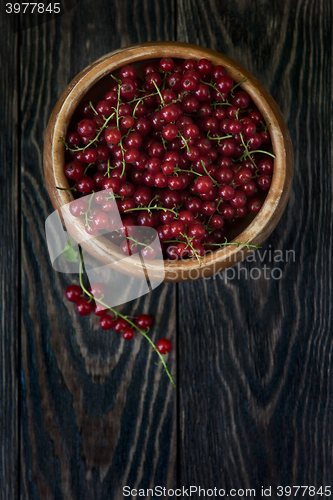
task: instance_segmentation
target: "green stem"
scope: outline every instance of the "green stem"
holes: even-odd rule
[[[133,112],[133,118],[136,118],[135,114],[139,104],[140,104],[141,101],[142,103],[142,99],[138,99],[138,101],[135,106]]]
[[[88,226],[91,230],[90,222],[89,224],[88,217],[88,213],[91,212],[91,204],[95,193],[92,193],[89,200],[88,205],[87,211],[83,213],[85,217],[85,226]]]
[[[201,160],[201,163],[204,170],[206,174],[212,181],[214,186],[219,186],[220,188],[220,186],[217,182],[208,172],[204,164],[203,160]]]
[[[263,153],[268,155],[274,158],[275,158],[277,157],[273,154],[269,152],[261,150],[255,150],[251,151],[251,154],[258,153]]]
[[[92,101],[90,101],[90,104],[89,102],[91,109],[92,107],[93,112],[94,110],[95,115],[98,115],[98,113],[93,105]]]
[[[84,151],[92,145],[99,137],[101,133],[106,127],[108,123],[114,115],[114,113],[113,112],[111,116],[106,119],[103,125],[98,131],[96,137],[89,142],[86,146],[80,148],[76,147],[75,149],[71,149],[66,142],[64,138],[60,138],[59,141],[59,142],[63,142],[66,148],[66,150],[68,150],[73,153],[77,152],[78,151]]]
[[[191,240],[186,234],[187,233],[180,233],[182,237],[186,239],[187,245],[188,246],[192,249],[194,255],[197,259],[199,262],[201,266],[202,264],[202,262],[199,255],[197,251],[193,246]]]
[[[111,78],[112,78],[119,84],[120,84],[120,80],[116,78],[113,74],[110,74]]]
[[[56,186],[56,189],[61,190],[66,190],[70,191],[70,190],[74,191],[78,191],[77,190],[75,186],[76,185],[72,186],[71,188],[64,188]]]
[[[124,213],[135,211],[139,211],[146,210],[149,212],[156,209],[157,210],[169,211],[173,213],[177,218],[179,214],[174,210],[163,207],[160,207],[156,205],[155,206],[145,207],[139,207],[131,209],[128,209],[124,210]]]
[[[161,104],[164,106],[165,106],[165,102],[159,89],[155,81],[153,80],[154,85],[161,100]]]
[[[238,83],[231,89],[230,93],[233,98],[234,96],[234,90],[243,83],[247,80],[247,77],[246,77]]]
[[[132,100],[127,102],[128,104],[132,104],[134,102],[138,101],[142,101],[144,98],[154,96],[156,95],[156,93],[152,93],[143,97],[137,97]]]
[[[191,139],[186,140],[181,133],[179,135],[185,144],[186,145],[182,147],[186,147],[187,151],[187,153],[190,153],[190,149],[188,145],[188,141]]]
[[[137,240],[132,236],[126,236],[126,239],[130,241],[131,241],[137,245],[138,245],[142,246],[147,247],[152,250],[154,249],[149,245],[141,242],[140,242]],[[133,247],[132,245],[131,248]]]
[[[174,171],[175,173],[179,172],[192,173],[198,176],[202,176],[203,174],[198,173],[191,169],[190,170],[180,169],[179,167],[175,167]]]
[[[223,101],[223,102],[227,102],[226,101],[223,95],[222,94],[217,88],[215,84],[201,81],[201,83],[205,83],[204,84],[209,86],[211,87],[219,93]]]
[[[82,280],[83,272],[83,252],[80,247],[80,258],[79,279],[80,285],[83,291],[92,299],[99,303],[107,309],[113,312],[117,317],[119,316],[130,324],[132,328],[133,328],[142,334],[148,341],[151,345],[154,351],[156,351],[159,356],[164,367],[164,370],[167,374],[174,388],[176,386],[170,373],[165,362],[163,355],[159,352],[154,343],[147,334],[148,330],[144,331],[138,328],[136,324],[131,321],[128,317],[123,315],[111,307],[110,307],[100,299],[96,298],[91,294],[88,291],[83,284],[83,278]]]
[[[95,165],[93,163],[89,163],[85,169],[83,175],[84,176],[89,168],[90,166]]]
[[[232,136],[232,134],[229,134],[225,136],[221,137],[214,138],[209,135],[209,134],[208,132],[207,137],[210,140],[219,140],[217,141],[224,139],[231,138]]]
[[[233,245],[237,247],[237,248],[240,246],[244,246],[249,250],[252,248],[256,249],[261,248],[259,245],[254,245],[248,244],[249,239],[245,242],[229,242],[225,237],[225,242],[223,243],[202,243],[203,246],[207,245],[216,246],[223,247],[221,246]]]
[[[216,212],[219,213],[218,209],[221,202],[222,202],[222,198],[220,198],[216,207]],[[214,214],[212,214],[209,218],[207,224],[207,226],[210,226],[210,222],[212,217],[213,217]],[[213,228],[212,227],[210,232],[211,232],[215,229]]]
[[[119,131],[119,115],[120,97],[120,89],[121,87],[119,83],[118,84],[117,96],[118,96],[116,111],[116,122],[117,128]],[[125,151],[122,142],[122,136],[119,142],[119,145],[122,151],[123,157],[123,167],[121,177],[121,179],[124,174],[125,170],[125,162],[124,155]]]

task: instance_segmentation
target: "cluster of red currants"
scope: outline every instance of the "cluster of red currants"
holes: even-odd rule
[[[65,291],[65,296],[68,301],[75,303],[75,308],[77,313],[83,316],[87,316],[94,312],[99,318],[100,327],[104,330],[114,329],[117,333],[121,334],[125,340],[133,340],[136,330],[142,333],[147,333],[152,323],[152,319],[149,315],[141,314],[136,318],[131,318],[121,315],[111,308],[105,309],[98,307],[97,303],[102,301],[105,291],[104,285],[100,283],[95,283],[90,286],[87,295],[80,285],[69,285]],[[171,349],[171,341],[165,338],[158,340],[155,346],[156,350],[161,354],[167,354]],[[111,310],[114,314],[114,317],[110,312]],[[131,320],[135,319],[135,323]]]
[[[226,244],[227,231],[249,213],[258,214],[271,183],[274,165],[270,135],[262,116],[246,92],[235,83],[222,66],[214,66],[206,59],[177,62],[168,57],[145,64],[139,78],[136,68],[126,65],[120,69],[120,79],[116,78],[102,100],[96,103],[82,102],[79,110],[81,121],[72,123],[72,129],[64,140],[69,160],[65,167],[65,174],[71,182],[71,189],[79,196],[90,196],[89,203],[78,197],[71,205],[71,214],[76,217],[84,217],[86,230],[90,234],[97,234],[101,229],[110,232],[110,238],[127,255],[135,253],[138,247],[135,241],[135,226],[154,227],[157,231],[165,258],[172,259],[194,257],[199,259],[207,251],[216,249]],[[107,195],[111,189],[123,221],[120,228],[111,215],[115,202]],[[144,248],[146,258],[153,258],[157,255],[152,245]]]

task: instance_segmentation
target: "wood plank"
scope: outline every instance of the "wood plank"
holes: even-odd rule
[[[0,222],[1,234],[0,257],[0,288],[1,292],[0,307],[0,362],[1,366],[0,385],[0,440],[1,444],[0,467],[0,499],[11,499],[17,496],[19,472],[18,467],[18,418],[19,414],[18,397],[18,386],[19,374],[18,359],[19,345],[18,341],[19,323],[18,317],[19,305],[19,241],[18,190],[19,181],[18,162],[18,139],[17,135],[18,119],[18,103],[17,99],[18,85],[17,77],[18,59],[18,34],[12,30],[8,15],[2,14],[0,21],[0,31],[1,35],[0,52],[2,91],[2,98],[0,102],[0,116],[1,138],[0,148],[1,168],[0,197],[0,208],[2,216]]]
[[[283,250],[284,262],[269,261],[269,253],[263,261],[241,264],[249,272],[256,266],[262,272],[259,280],[245,279],[245,271],[241,271],[241,278],[227,281],[220,279],[184,284],[179,288],[179,307],[180,313],[179,336],[181,359],[179,370],[181,430],[180,451],[180,483],[223,488],[255,488],[258,497],[262,485],[275,487],[279,485],[331,485],[333,478],[331,445],[333,440],[332,413],[333,409],[332,318],[332,192],[332,90],[332,3],[325,0],[303,2],[296,0],[251,2],[251,7],[242,0],[212,1],[180,0],[177,4],[177,40],[206,45],[236,60],[256,75],[276,99],[289,124],[295,155],[295,175],[291,199],[278,226],[261,250]],[[263,265],[282,270],[282,280],[264,279]],[[295,261],[286,262],[286,250],[295,250]]]
[[[121,486],[146,487],[156,484],[174,486],[176,471],[176,394],[145,339],[136,338],[133,342],[126,343],[115,333],[102,333],[94,319],[78,318],[72,305],[63,301],[64,290],[77,276],[66,276],[53,271],[48,255],[45,241],[44,224],[52,209],[44,184],[42,168],[43,135],[53,107],[64,87],[81,69],[100,56],[121,46],[147,39],[165,39],[173,29],[173,2],[146,3],[142,12],[145,22],[139,20],[142,4],[119,1],[103,2],[92,8],[92,2],[81,2],[67,14],[46,24],[22,32],[22,142],[23,274],[22,391],[21,448],[22,474],[21,497],[35,499],[122,499]],[[162,285],[149,295],[123,306],[121,310],[134,316],[142,312],[153,314],[155,325],[150,332],[154,340],[166,336],[176,342],[175,288],[170,285]],[[171,371],[176,372],[176,349],[167,361]]]

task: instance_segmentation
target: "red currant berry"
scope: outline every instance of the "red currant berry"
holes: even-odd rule
[[[213,187],[213,181],[207,176],[200,176],[197,180],[195,184],[195,188],[197,192],[201,194],[204,193],[208,193]]]
[[[246,92],[242,91],[237,91],[239,92],[236,92],[232,100],[233,105],[241,109],[245,109],[249,106],[250,100],[250,98]]]
[[[101,299],[104,296],[105,292],[105,287],[103,284],[99,283],[95,283],[91,285],[88,290],[91,295],[93,295],[93,297],[97,299]]]
[[[216,87],[220,93],[229,93],[232,88],[234,83],[231,77],[225,74],[226,75],[221,76],[216,82]]]
[[[233,218],[235,214],[235,209],[229,204],[225,204],[221,206],[220,205],[219,210],[221,214],[224,219],[229,220]]]
[[[210,224],[212,228],[217,229],[219,229],[223,227],[224,225],[224,220],[221,215],[217,214],[215,214],[211,217],[210,222]]]
[[[154,73],[149,73],[145,81],[144,86],[145,90],[150,91],[156,91],[156,90],[155,83],[159,88],[161,84],[161,78],[158,72]]]
[[[202,206],[202,213],[208,216],[209,216],[213,215],[216,211],[216,206],[215,202],[211,201],[205,201]]]
[[[95,315],[101,317],[99,316],[103,316],[107,313],[108,309],[101,309],[101,307],[97,302],[94,306],[94,313]]]
[[[152,325],[152,319],[149,315],[143,314],[142,314],[138,316],[135,323],[136,323],[136,326],[142,330],[146,330],[148,328]]]
[[[161,189],[165,188],[168,184],[168,178],[166,174],[162,172],[157,172],[159,173],[155,174],[154,181],[154,185],[159,188]]]
[[[177,91],[181,90],[181,83],[182,77],[181,75],[176,73],[173,73],[167,77],[167,84],[172,90],[177,92]]]
[[[174,124],[169,123],[163,128],[162,133],[163,138],[167,141],[171,141],[175,139],[176,138],[179,131],[178,127]]]
[[[188,231],[188,235],[191,237],[193,237],[199,240],[203,238],[206,233],[206,231],[202,224],[198,223],[195,223],[190,225]]]
[[[248,208],[251,213],[258,213],[262,206],[262,202],[260,200],[256,199],[252,199],[248,204]]]
[[[115,193],[119,190],[120,184],[119,180],[116,178],[108,178],[103,181],[102,188],[104,190],[112,190],[114,194]]]
[[[136,86],[133,80],[127,79],[122,81],[120,85],[120,93],[121,97],[128,100],[129,101],[133,99],[135,95],[136,91]]]
[[[135,192],[133,196],[136,205],[140,206],[141,205],[145,206],[149,203],[152,198],[152,192],[150,188],[148,187],[139,187]]]
[[[78,217],[86,212],[88,208],[88,204],[83,200],[82,199],[78,199],[70,203],[70,210],[71,214],[75,217]]]
[[[104,136],[106,141],[111,144],[117,144],[120,142],[121,138],[121,132],[116,128],[111,128],[107,129]]]
[[[159,339],[156,343],[156,349],[162,354],[166,354],[170,352],[172,346],[171,341],[165,338],[161,338],[163,339]]]
[[[83,291],[82,290],[80,286],[76,285],[70,285],[66,288],[65,293],[65,298],[71,302],[77,302],[82,296]]]
[[[171,58],[167,57],[165,57],[161,59],[159,63],[159,68],[164,72],[169,72],[173,70],[174,68],[174,62]]]
[[[79,192],[85,193],[89,193],[93,190],[94,184],[94,182],[90,177],[86,176],[82,176],[76,183],[76,187]]]
[[[69,179],[76,180],[80,179],[83,175],[84,170],[82,164],[74,161],[69,163],[65,166],[65,174]]]
[[[271,175],[273,173],[273,169],[274,165],[272,159],[268,158],[265,158],[258,163],[258,170],[259,170],[261,174],[267,175]]]
[[[88,299],[82,298],[76,302],[76,304],[75,308],[77,313],[83,316],[87,316],[88,315],[93,311],[93,307],[92,302],[88,301]]]
[[[176,248],[176,252],[180,258],[185,257],[189,252],[189,248],[186,243],[181,242],[177,244]]]
[[[234,197],[230,199],[230,204],[235,208],[242,207],[246,204],[247,200],[246,196],[244,194],[242,191],[235,191],[235,193]]]
[[[134,332],[133,328],[127,327],[129,328],[125,328],[122,334],[123,338],[128,341],[133,339],[134,337]]]
[[[206,59],[200,59],[196,64],[196,71],[201,75],[209,75],[212,69],[212,66],[210,62]]]
[[[105,229],[108,224],[108,218],[105,212],[97,212],[93,217],[93,222],[95,227],[100,230],[101,229]]]
[[[129,65],[125,65],[121,68],[120,73],[120,75],[122,79],[126,79],[135,80],[137,77],[137,72],[135,68],[133,66]]]
[[[96,132],[96,125],[94,121],[90,119],[85,119],[78,123],[77,130],[78,134],[81,136],[89,138],[93,138]]]
[[[161,117],[166,123],[174,122],[178,119],[180,115],[180,111],[177,105],[175,104],[170,104],[166,106],[161,110]]]
[[[244,167],[243,167],[238,170],[235,176],[235,184],[238,185],[242,185],[240,186],[247,184],[250,180],[251,182],[252,174],[250,170]]]
[[[103,330],[108,330],[112,329],[115,325],[115,322],[113,318],[110,314],[105,314],[105,311],[102,312],[104,313],[100,318],[100,322],[99,320],[100,326]]]
[[[141,253],[142,257],[145,259],[151,260],[155,258],[157,254],[158,250],[156,246],[151,244],[152,245],[142,248]]]
[[[257,178],[257,184],[259,188],[263,191],[264,191],[268,190],[271,184],[271,179],[269,176],[265,175],[262,175]]]

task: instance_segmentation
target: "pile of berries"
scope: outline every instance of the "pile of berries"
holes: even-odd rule
[[[157,231],[164,255],[166,259],[197,258],[226,244],[228,231],[249,213],[258,214],[271,183],[274,166],[270,134],[261,114],[245,91],[241,90],[240,83],[235,84],[223,66],[213,66],[207,59],[178,61],[167,57],[146,63],[139,76],[134,66],[126,65],[120,69],[120,80],[111,74],[113,81],[108,91],[99,102],[82,102],[79,109],[80,121],[72,123],[66,138],[61,139],[66,147],[65,173],[76,198],[71,204],[71,215],[84,218],[86,231],[93,235],[102,230],[110,233],[110,238],[126,256],[138,252],[134,234],[137,226],[154,227]],[[111,191],[123,220],[120,228],[109,215],[115,203],[107,194]],[[145,247],[146,258],[153,258],[157,255],[153,246]]]
[[[98,316],[101,329],[106,330],[112,329],[123,336],[124,340],[133,340],[136,331],[147,334],[152,323],[152,319],[149,315],[141,314],[136,318],[124,316],[110,308],[101,309],[97,304],[102,302],[103,296],[105,292],[104,285],[100,283],[96,283],[91,285],[87,291],[79,285],[69,285],[65,291],[65,296],[68,301],[74,302],[76,311],[79,315],[88,316],[93,312]],[[171,349],[171,341],[165,338],[157,340],[155,347],[158,352],[163,355],[168,353]]]

